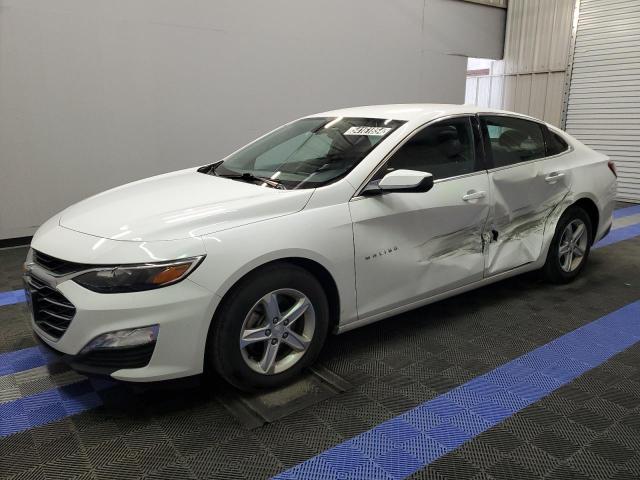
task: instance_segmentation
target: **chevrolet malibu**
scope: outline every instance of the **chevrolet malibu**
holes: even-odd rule
[[[280,127],[219,161],[134,182],[91,197],[62,211],[42,225],[35,235],[25,265],[24,278],[35,334],[77,369],[135,382],[157,381],[214,371],[238,388],[251,389],[279,386],[295,377],[317,357],[328,334],[342,332],[527,271],[538,270],[551,282],[564,283],[573,280],[584,269],[592,245],[611,229],[617,175],[613,163],[555,127],[523,115],[466,106],[428,104],[373,106],[343,109],[304,117]]]

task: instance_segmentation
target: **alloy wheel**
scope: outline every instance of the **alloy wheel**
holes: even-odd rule
[[[250,368],[260,374],[271,375],[280,373],[288,369],[300,360],[308,349],[311,343],[315,329],[315,314],[313,306],[308,297],[298,290],[286,288],[273,291],[267,294],[257,301],[246,316],[241,329],[239,343],[243,359]]]
[[[561,269],[567,273],[575,271],[581,264],[587,251],[588,241],[587,229],[585,223],[580,219],[575,219],[567,224],[561,236],[558,251],[558,255]]]

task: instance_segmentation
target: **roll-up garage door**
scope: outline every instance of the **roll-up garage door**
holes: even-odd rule
[[[566,130],[587,145],[611,157],[616,163],[619,174],[618,196],[620,200],[640,202],[640,0],[580,0],[578,22],[566,118]]]

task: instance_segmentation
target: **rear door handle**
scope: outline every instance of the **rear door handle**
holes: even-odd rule
[[[482,191],[476,191],[472,190],[466,193],[463,197],[462,195],[462,200],[467,202],[472,200],[481,199],[485,197],[486,197],[486,192]]]
[[[566,175],[562,172],[553,172],[551,173],[545,177],[545,181],[549,183],[554,183]]]

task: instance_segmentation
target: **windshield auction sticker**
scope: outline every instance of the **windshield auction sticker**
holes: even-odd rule
[[[379,136],[383,136],[393,129],[392,128],[384,127],[379,127],[357,126],[353,126],[348,129],[343,135],[356,135]]]

